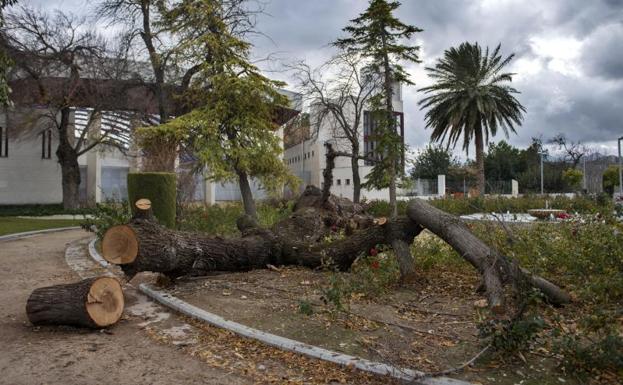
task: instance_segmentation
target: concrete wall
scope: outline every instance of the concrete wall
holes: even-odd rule
[[[330,116],[324,117],[320,122],[316,117],[320,115],[319,108],[312,103],[310,107],[310,120],[315,137],[298,144],[287,149],[284,154],[284,160],[294,175],[304,180],[301,189],[308,183],[321,188],[323,179],[322,173],[326,166],[326,150],[324,146],[324,142],[330,142],[335,150],[340,151],[351,152],[350,142],[344,138],[339,138],[343,135],[336,121]],[[351,160],[347,157],[338,157],[333,172],[333,179],[332,194],[352,199],[353,195]],[[382,190],[362,190],[361,196],[369,200],[389,200],[389,189]],[[400,86],[396,85],[393,101],[395,111],[399,112],[403,111],[402,91]],[[361,182],[365,182],[367,176],[371,170],[372,166],[366,166],[364,160],[359,160],[359,170]],[[358,130],[360,135],[359,140],[361,153],[364,149],[363,124],[363,115]],[[405,116],[405,131],[407,120]]]

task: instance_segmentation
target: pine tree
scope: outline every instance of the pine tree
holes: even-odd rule
[[[413,83],[401,63],[419,63],[419,46],[402,43],[412,38],[414,34],[422,31],[420,28],[403,23],[394,16],[394,12],[400,5],[398,1],[376,0],[370,0],[368,8],[343,29],[350,37],[338,39],[334,44],[338,48],[351,52],[356,52],[370,60],[367,67],[373,76],[380,76],[383,85],[372,101],[373,116],[377,119],[376,152],[382,155],[377,161],[365,185],[378,188],[389,187],[389,197],[392,210],[392,217],[397,216],[396,189],[396,178],[405,170],[398,170],[404,150],[403,139],[398,136],[392,101],[393,97],[393,84],[398,83],[412,85]]]
[[[295,180],[281,158],[282,149],[274,120],[274,114],[278,107],[287,105],[288,100],[276,90],[284,84],[265,78],[256,67],[249,62],[250,44],[234,34],[224,20],[221,2],[199,0],[186,0],[164,15],[164,23],[173,32],[187,37],[179,48],[193,57],[186,57],[193,62],[201,62],[200,69],[184,96],[187,103],[197,108],[159,127],[160,131],[170,131],[164,135],[181,137],[198,159],[198,165],[207,166],[209,179],[222,182],[237,181],[240,187],[245,213],[257,219],[257,214],[249,181],[251,177],[258,178],[265,189],[275,191],[285,183],[294,184]],[[207,31],[200,34],[195,31]]]

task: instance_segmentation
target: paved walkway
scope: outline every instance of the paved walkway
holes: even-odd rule
[[[26,300],[33,289],[43,286],[74,282],[80,279],[65,263],[65,250],[69,242],[81,239],[87,240],[91,235],[79,230],[72,230],[0,242],[0,384],[20,385],[45,384],[152,384],[156,385],[189,384],[246,384],[248,380],[207,365],[187,355],[170,345],[160,344],[149,338],[143,330],[145,323],[141,317],[127,316],[108,333],[64,327],[34,327],[28,322],[25,312]],[[143,305],[130,295],[126,304],[137,308]]]

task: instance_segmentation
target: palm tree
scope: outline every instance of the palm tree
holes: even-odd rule
[[[512,73],[501,73],[502,69],[513,59],[514,53],[503,59],[499,52],[500,44],[490,55],[487,47],[484,53],[478,43],[464,42],[457,48],[453,47],[445,51],[443,57],[438,60],[435,66],[426,68],[429,75],[435,81],[434,85],[420,89],[429,95],[419,102],[421,109],[428,109],[425,115],[426,127],[432,129],[431,140],[441,142],[447,141],[448,145],[455,146],[461,137],[463,138],[463,149],[468,153],[469,144],[474,140],[476,149],[476,160],[478,172],[478,189],[481,195],[485,193],[484,156],[484,143],[489,140],[489,136],[495,136],[500,127],[508,139],[509,132],[516,133],[514,126],[521,124],[525,109],[513,95],[520,92],[504,83],[512,81]]]

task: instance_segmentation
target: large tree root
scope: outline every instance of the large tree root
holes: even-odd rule
[[[504,286],[509,284],[516,288],[520,288],[526,285],[538,288],[551,303],[558,305],[568,303],[572,300],[567,293],[552,283],[521,268],[507,257],[487,245],[472,233],[462,220],[430,205],[422,200],[415,199],[410,202],[407,209],[407,215],[410,219],[426,228],[444,240],[472,265],[479,271],[483,279],[483,284],[491,309],[497,312],[504,312],[504,303],[505,293]]]

